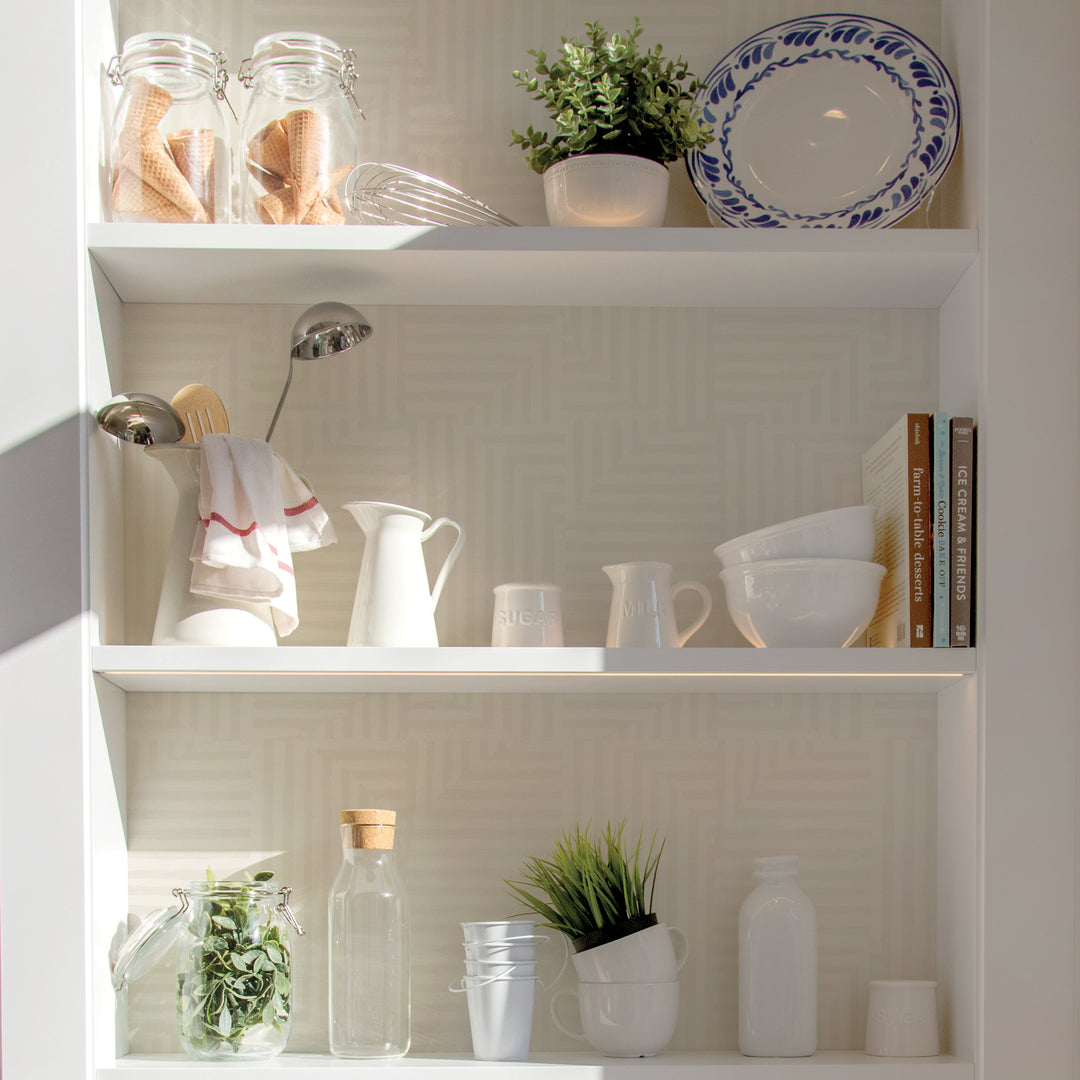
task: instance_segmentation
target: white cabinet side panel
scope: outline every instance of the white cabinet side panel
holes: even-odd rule
[[[984,398],[979,410],[979,638],[985,755],[982,1074],[985,1080],[1012,1080],[1021,1075],[1057,1080],[1074,1077],[1075,833],[1078,643],[1077,627],[1078,431],[1080,312],[1080,200],[1077,196],[1080,148],[1074,108],[1080,97],[1080,70],[1074,61],[1080,42],[1080,7],[1051,0],[1019,6],[1010,0],[988,0],[988,46],[981,208],[985,265]],[[1018,213],[1018,192],[1032,212]]]

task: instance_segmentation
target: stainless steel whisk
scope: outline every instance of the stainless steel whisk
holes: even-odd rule
[[[516,226],[515,222],[471,196],[436,178],[396,165],[363,162],[355,168],[346,180],[346,202],[360,224],[429,225],[471,225]]]

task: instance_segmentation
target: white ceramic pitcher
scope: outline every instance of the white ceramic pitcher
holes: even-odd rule
[[[347,640],[349,646],[419,647],[439,645],[434,614],[447,575],[457,559],[465,539],[463,527],[445,516],[434,521],[424,512],[388,503],[359,501],[344,504],[365,533],[365,543]],[[459,533],[436,578],[434,587],[430,589],[422,544],[447,524]]]
[[[606,647],[680,647],[704,624],[712,608],[711,594],[705,585],[696,581],[688,581],[672,586],[670,581],[672,569],[670,564],[650,561],[609,565],[602,568],[612,582],[614,589],[610,611],[606,642]],[[702,608],[698,616],[687,629],[680,631],[676,625],[673,598],[684,590],[694,590],[701,596]]]

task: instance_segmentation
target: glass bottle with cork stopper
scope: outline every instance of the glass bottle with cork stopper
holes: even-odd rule
[[[331,888],[328,907],[330,992],[329,997],[330,1050],[334,1055],[347,1058],[390,1058],[404,1056],[410,1045],[410,978],[407,899],[395,862],[395,810],[358,809],[341,811],[342,866]]]

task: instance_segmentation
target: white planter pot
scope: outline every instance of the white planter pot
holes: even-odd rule
[[[667,166],[644,158],[617,154],[595,154],[568,158],[549,167],[543,174],[547,213],[550,224],[556,226],[661,226],[665,216],[669,183]]]

